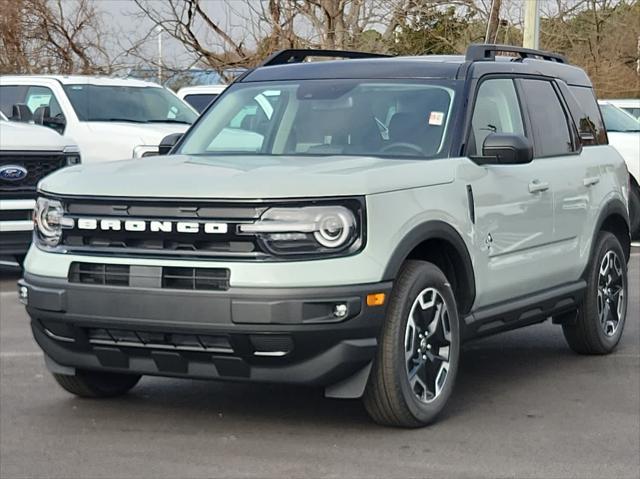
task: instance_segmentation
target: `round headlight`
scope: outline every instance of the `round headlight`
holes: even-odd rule
[[[351,229],[355,222],[344,213],[331,213],[320,218],[318,222],[318,230],[314,234],[316,241],[323,246],[329,248],[336,248],[342,246],[350,237]]]
[[[47,198],[38,198],[34,214],[37,231],[39,239],[45,244],[51,246],[56,246],[60,242],[62,235],[62,227],[64,212],[63,206],[59,201],[51,200]]]

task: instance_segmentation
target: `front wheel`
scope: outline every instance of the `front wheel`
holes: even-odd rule
[[[386,319],[381,333],[378,351],[364,396],[364,404],[371,417],[377,422],[384,425],[407,427],[420,427],[432,422],[443,409],[451,395],[458,368],[460,349],[460,329],[455,299],[449,283],[443,272],[431,263],[411,260],[405,263],[392,292]]]
[[[87,398],[103,398],[120,396],[126,393],[138,383],[141,377],[140,375],[124,374],[108,372],[82,370],[78,370],[75,375],[64,375],[53,373],[53,377],[60,386],[67,391],[77,396]]]
[[[616,236],[608,232],[602,232],[598,237],[587,273],[587,288],[575,322],[562,325],[565,338],[571,349],[580,354],[607,354],[613,351],[619,342],[622,334],[626,318],[628,294],[627,284],[627,266],[622,246]]]

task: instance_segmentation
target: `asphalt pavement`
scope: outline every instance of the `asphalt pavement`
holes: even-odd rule
[[[43,358],[31,336],[26,315],[15,294],[16,273],[5,270],[0,279],[0,478],[89,478],[334,477],[399,478],[403,477],[632,478],[640,478],[640,248],[634,248],[630,269],[630,300],[626,328],[616,353],[599,358],[574,355],[565,344],[560,328],[547,323],[466,344],[464,349],[458,383],[447,411],[435,425],[415,431],[379,427],[369,420],[359,401],[324,400],[320,391],[302,388],[155,378],[146,378],[127,396],[113,400],[85,400],[72,397],[57,386],[44,367]]]

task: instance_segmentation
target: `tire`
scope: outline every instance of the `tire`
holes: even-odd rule
[[[71,393],[77,396],[85,398],[105,398],[121,396],[126,393],[136,385],[142,376],[135,375],[106,372],[82,370],[78,370],[75,375],[64,375],[53,373],[53,377],[62,388]]]
[[[366,410],[374,421],[382,425],[412,428],[424,426],[432,422],[444,408],[453,390],[458,368],[460,351],[460,328],[455,299],[450,285],[442,271],[431,263],[411,260],[404,264],[392,292],[385,321],[380,334],[378,349],[363,399]],[[410,323],[409,318],[412,311],[414,320]],[[413,374],[410,381],[410,367]],[[425,337],[419,336],[426,331]]]
[[[570,348],[577,353],[590,355],[611,353],[620,341],[626,319],[628,295],[627,266],[622,246],[616,236],[608,232],[601,232],[598,237],[594,248],[592,258],[587,270],[587,286],[584,299],[579,307],[577,316],[574,322],[563,325],[563,333]]]
[[[630,228],[631,233],[631,237],[635,240],[640,240],[640,186],[632,184],[630,189],[629,204]]]

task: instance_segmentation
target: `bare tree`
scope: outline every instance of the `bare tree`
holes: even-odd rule
[[[2,72],[25,73],[92,73],[109,71],[114,67],[105,46],[105,26],[93,0],[75,0],[71,2],[59,0],[0,0],[4,14],[1,21],[2,35],[0,54],[0,68]]]

